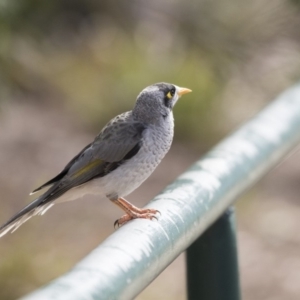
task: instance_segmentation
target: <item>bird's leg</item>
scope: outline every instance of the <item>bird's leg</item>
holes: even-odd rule
[[[123,210],[125,210],[127,213],[129,209],[130,212],[134,212],[139,214],[143,214],[150,213],[155,214],[159,211],[158,210],[152,209],[142,209],[135,206],[125,199],[121,197],[116,200],[121,204],[120,207],[124,207]]]
[[[115,221],[114,226],[118,225],[118,227],[133,219],[139,218],[148,219],[153,220],[151,219],[156,219],[155,214],[160,212],[158,210],[152,209],[141,209],[133,205],[125,199],[120,197],[116,199],[111,199],[111,201],[121,208],[123,210],[127,213],[124,215],[119,219]]]

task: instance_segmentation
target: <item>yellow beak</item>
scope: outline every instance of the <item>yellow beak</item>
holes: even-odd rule
[[[179,87],[178,90],[177,94],[180,96],[181,96],[188,93],[192,92],[193,91],[187,88]]]

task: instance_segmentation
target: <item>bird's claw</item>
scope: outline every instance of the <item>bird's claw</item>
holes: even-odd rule
[[[151,216],[150,219],[151,220],[155,219],[156,220],[158,221],[158,218],[155,216]]]
[[[158,210],[150,209],[144,209],[146,210],[142,210],[141,213],[131,212],[122,216],[121,218],[117,219],[114,223],[114,227],[115,229],[120,227],[129,221],[133,219],[147,219],[152,220],[154,219],[158,221],[158,218],[154,215],[157,213],[161,214]]]
[[[116,224],[118,229],[120,227],[119,220],[118,218],[114,223],[114,229],[116,229]]]

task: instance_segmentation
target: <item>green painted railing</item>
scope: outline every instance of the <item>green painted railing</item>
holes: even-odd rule
[[[132,299],[137,295],[152,281],[181,253],[187,249],[188,299],[219,300],[235,300],[239,298],[237,253],[235,239],[233,211],[230,207],[240,194],[255,183],[294,148],[300,139],[300,85],[285,91],[281,96],[254,118],[219,144],[156,197],[149,205],[162,213],[158,221],[135,220],[118,229],[69,272],[22,299],[31,300],[61,300]]]

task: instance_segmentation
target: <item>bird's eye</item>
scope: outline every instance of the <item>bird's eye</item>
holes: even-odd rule
[[[172,88],[167,94],[167,98],[170,99],[174,96],[175,92],[175,88]]]
[[[172,97],[171,92],[169,91],[166,96],[167,96],[168,99],[171,99]]]

